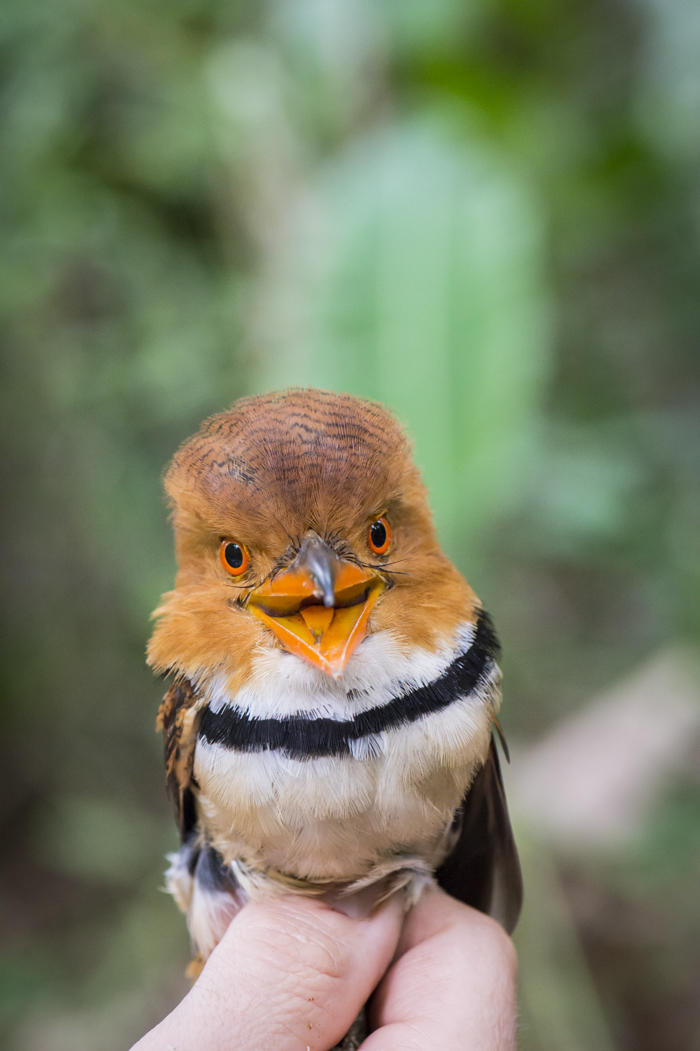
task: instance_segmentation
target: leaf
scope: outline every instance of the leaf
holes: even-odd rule
[[[541,215],[523,180],[506,159],[471,134],[458,134],[439,115],[433,114],[376,131],[346,148],[335,162],[324,167],[299,196],[287,228],[274,245],[263,299],[274,304],[276,322],[267,314],[263,333],[266,355],[259,377],[259,388],[312,385],[344,390],[381,400],[395,410],[414,438],[418,460],[429,485],[433,509],[449,549],[458,550],[493,518],[494,511],[515,498],[536,442],[535,415],[549,363],[548,302],[542,262]]]

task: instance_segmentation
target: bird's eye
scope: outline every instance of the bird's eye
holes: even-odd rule
[[[370,525],[368,532],[368,540],[371,550],[377,554],[384,554],[388,550],[391,539],[391,531],[389,523],[386,517],[382,516]]]
[[[234,576],[238,576],[244,573],[248,567],[250,562],[249,554],[244,546],[234,541],[223,539],[219,548],[219,558],[224,569],[230,574]]]

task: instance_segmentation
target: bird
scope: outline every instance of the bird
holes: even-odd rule
[[[174,529],[177,570],[174,587],[161,598],[147,652],[148,664],[169,683],[155,723],[164,736],[166,776],[182,844],[169,858],[166,885],[186,917],[194,953],[191,974],[196,974],[245,903],[284,893],[315,896],[331,902],[379,901],[393,893],[404,893],[407,909],[432,882],[513,930],[522,904],[522,877],[502,781],[497,739],[508,754],[498,718],[501,696],[499,646],[492,619],[439,544],[425,489],[403,427],[381,403],[308,387],[243,398],[209,419],[179,448],[163,477]]]

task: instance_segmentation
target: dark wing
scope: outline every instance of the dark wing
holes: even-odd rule
[[[186,678],[174,681],[165,695],[159,708],[156,721],[156,731],[163,731],[164,739],[166,775],[166,786],[174,805],[176,819],[184,842],[196,825],[196,812],[194,795],[192,790],[194,754],[197,736],[197,725],[202,703],[197,697],[191,683]]]
[[[454,897],[495,917],[510,934],[517,923],[522,903],[522,880],[520,864],[510,822],[496,747],[492,739],[487,759],[475,778],[455,819],[456,844],[436,873],[440,886]]]

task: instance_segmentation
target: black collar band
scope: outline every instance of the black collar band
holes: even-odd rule
[[[199,729],[199,737],[209,743],[242,752],[279,751],[295,759],[350,755],[352,742],[413,722],[427,715],[444,709],[456,700],[467,696],[485,679],[499,653],[499,645],[490,616],[481,609],[478,614],[474,639],[466,652],[457,657],[441,675],[431,683],[403,692],[387,703],[359,713],[351,719],[344,721],[295,715],[284,718],[256,718],[233,707],[226,707],[214,713],[207,707],[202,714]]]

